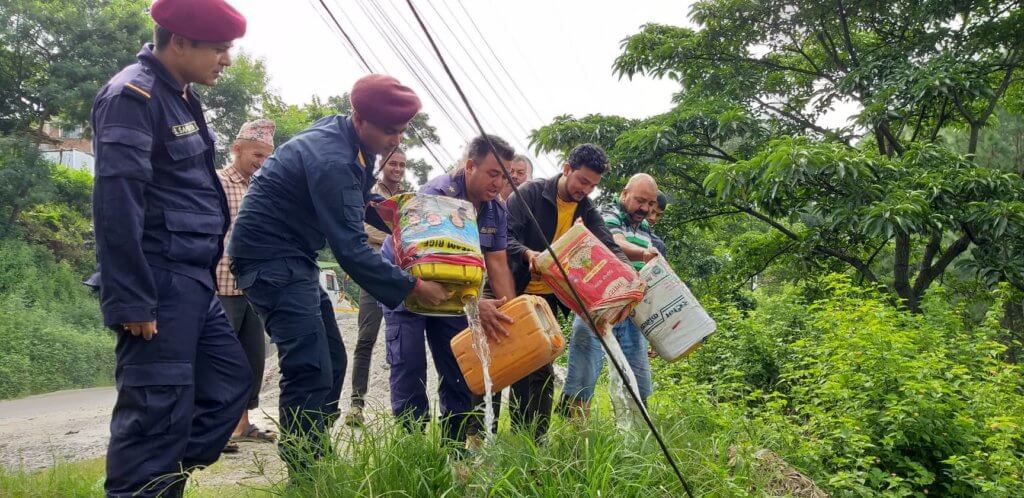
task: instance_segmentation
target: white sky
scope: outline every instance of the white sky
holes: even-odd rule
[[[671,107],[670,96],[679,89],[674,82],[645,79],[617,80],[610,67],[620,52],[620,40],[637,32],[645,22],[685,25],[691,1],[572,1],[414,0],[488,132],[504,137],[521,153],[528,144],[527,131],[549,123],[556,115],[612,114],[640,118],[665,112]],[[244,51],[265,59],[272,85],[289,104],[307,103],[314,93],[323,97],[344,93],[364,72],[334,29],[326,24],[318,0],[231,0],[248,19],[247,35],[236,44]],[[470,134],[464,107],[423,37],[404,0],[324,0],[377,72],[389,73],[418,92],[442,140],[442,162],[458,156]],[[380,23],[394,42],[400,43],[387,23],[368,21],[368,15],[378,16],[376,5],[384,11],[455,102],[443,104],[458,124],[453,125],[375,29]],[[540,158],[534,163],[538,174],[552,174],[555,158]],[[506,76],[476,29],[483,35],[512,78]],[[424,149],[415,149],[410,155],[432,161]],[[513,78],[527,99],[512,85]],[[490,84],[480,74],[488,72]]]

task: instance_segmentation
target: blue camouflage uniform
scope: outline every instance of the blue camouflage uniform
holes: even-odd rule
[[[337,115],[323,118],[279,147],[255,174],[237,215],[228,248],[239,288],[263,320],[271,341],[277,344],[281,370],[280,421],[285,433],[279,451],[292,470],[301,467],[305,454],[320,457],[329,443],[322,438],[337,415],[347,358],[329,297],[320,286],[316,254],[328,244],[342,269],[365,290],[383,303],[396,307],[412,290],[416,279],[385,260],[365,243],[364,218],[367,202],[384,198],[369,193],[375,181],[372,169],[375,157],[362,148],[350,117]],[[366,221],[380,225],[379,217],[367,216]],[[289,441],[289,434],[301,436]]]
[[[439,394],[441,415],[447,437],[455,441],[464,441],[468,414],[472,411],[474,398],[465,381],[451,348],[451,339],[469,325],[464,316],[446,317],[425,316],[408,311],[404,306],[385,307],[387,358],[390,368],[391,410],[395,416],[405,416],[407,421],[425,422],[430,414],[426,386],[427,369],[424,336],[430,348],[439,379]],[[481,249],[485,253],[505,250],[507,243],[507,211],[503,202],[496,199],[484,203],[478,208],[477,219]],[[447,196],[467,200],[464,172],[440,175],[421,187],[419,193]],[[389,237],[384,243],[381,255],[390,261],[394,260],[393,245]]]
[[[176,495],[172,480],[182,483],[181,470],[215,462],[238,420],[251,390],[251,376],[244,354],[215,294],[214,271],[223,249],[223,235],[230,221],[225,196],[213,166],[214,140],[204,118],[198,95],[190,86],[184,90],[146,45],[138,54],[138,62],[122,70],[101,89],[94,102],[91,119],[96,165],[93,204],[99,275],[90,280],[99,283],[103,322],[118,332],[115,373],[118,396],[112,415],[105,488],[109,496],[153,496],[165,491]],[[121,330],[121,323],[157,320],[158,333],[150,342]]]

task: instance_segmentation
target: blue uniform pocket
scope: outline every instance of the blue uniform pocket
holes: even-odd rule
[[[344,206],[344,215],[346,220],[352,222],[360,222],[364,220],[365,205],[363,196],[360,191],[353,189],[347,189],[342,192],[342,199]]]
[[[223,218],[220,213],[170,209],[166,209],[164,213],[166,226],[170,234],[170,242],[167,251],[167,257],[173,260],[193,265],[204,267],[211,265],[219,249],[219,240],[224,231]]]
[[[188,421],[191,415],[189,405],[183,398],[185,393],[193,383],[193,368],[191,363],[183,362],[152,362],[141,364],[130,364],[122,366],[117,380],[118,388],[118,398],[114,409],[111,426],[112,433],[120,435],[137,435],[152,436],[167,433],[171,427]]]
[[[397,366],[403,363],[401,330],[402,328],[401,319],[388,312],[385,317],[386,362],[391,366]]]
[[[479,238],[480,246],[482,251],[489,251],[493,246],[494,239],[494,235],[490,233],[480,233]]]
[[[168,153],[174,161],[180,161],[197,155],[203,152],[207,149],[207,145],[199,133],[197,133],[178,139],[166,143]]]

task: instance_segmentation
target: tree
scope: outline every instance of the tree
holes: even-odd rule
[[[1024,226],[1024,186],[1019,175],[977,165],[984,128],[990,125],[996,108],[1020,79],[1021,51],[1024,40],[1024,11],[1014,2],[969,2],[952,5],[903,1],[880,3],[788,1],[746,2],[710,0],[696,4],[691,17],[700,27],[694,29],[651,24],[626,40],[614,67],[620,76],[646,75],[678,81],[682,87],[670,112],[635,122],[613,117],[562,118],[535,133],[532,141],[543,150],[564,150],[582,139],[607,144],[621,176],[657,164],[666,184],[708,216],[744,213],[790,241],[781,248],[823,265],[838,263],[857,272],[865,280],[884,286],[906,306],[917,311],[923,294],[955,261],[974,257],[979,275],[993,270],[999,279],[1022,285],[1024,274],[1014,240]],[[858,109],[848,125],[828,125],[821,119],[839,103],[850,103]],[[942,142],[940,132],[950,128],[965,129],[968,138],[963,155]],[[882,268],[881,252],[892,253]]]
[[[0,136],[0,237],[9,235],[23,212],[33,206],[47,201],[53,196],[53,185],[50,178],[54,168],[53,164],[43,158],[38,148],[29,139]]]
[[[271,98],[268,91],[269,79],[264,61],[241,52],[234,59],[232,65],[225,70],[217,84],[211,87],[198,86],[208,117],[208,124],[218,134],[217,147],[217,164],[224,164],[230,157],[230,147],[237,133],[245,122],[255,119],[267,100]]]
[[[350,115],[352,111],[350,97],[347,92],[339,96],[330,96],[325,101],[315,94],[308,103],[300,106],[286,103],[276,95],[269,95],[264,104],[264,115],[276,123],[275,144],[280,145],[321,118],[336,114]],[[429,115],[425,113],[418,113],[409,124],[403,139],[403,146],[406,150],[429,147],[440,144],[440,139],[434,126],[430,124]],[[426,183],[432,170],[430,163],[422,159],[407,158],[407,169],[419,185]]]
[[[55,117],[74,124],[84,124],[88,119],[92,101],[101,86],[116,72],[133,61],[137,50],[152,34],[152,24],[146,12],[149,3],[145,0],[111,0],[102,2],[79,0],[8,0],[0,4],[0,18],[7,20],[0,25],[0,132],[7,133],[41,128],[44,123]]]
[[[415,187],[421,186],[428,182],[430,178],[430,174],[433,169],[432,165],[423,159],[413,158],[407,158],[407,162],[406,169],[407,173],[412,173],[412,177],[415,182]],[[410,184],[402,187],[406,190],[412,190],[414,185]]]

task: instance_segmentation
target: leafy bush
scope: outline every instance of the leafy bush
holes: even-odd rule
[[[1019,496],[1024,466],[1024,393],[1021,388],[1022,367],[1002,360],[1005,347],[996,340],[1004,334],[997,321],[1002,303],[996,304],[982,323],[966,320],[963,309],[948,307],[949,298],[939,290],[926,299],[924,315],[898,311],[879,294],[854,287],[846,278],[834,277],[825,282],[829,295],[805,305],[804,288],[790,288],[771,296],[758,295],[758,308],[747,315],[733,309],[716,309],[720,330],[709,343],[685,362],[662,369],[662,382],[679,389],[694,382],[718,404],[740,406],[756,424],[774,429],[789,461],[807,470],[838,495],[866,495],[919,496],[924,493],[957,496]]]
[[[114,336],[101,324],[97,301],[81,283],[82,277],[66,263],[57,263],[47,250],[14,240],[0,240],[0,343],[5,345],[0,351],[0,399],[75,387],[87,387],[112,382]]]

